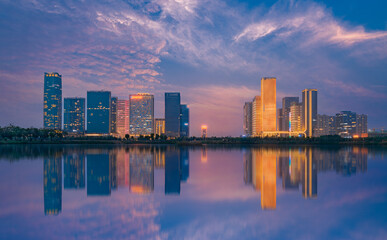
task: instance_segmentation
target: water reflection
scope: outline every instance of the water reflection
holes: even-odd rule
[[[60,213],[62,208],[62,167],[61,158],[62,156],[54,154],[54,156],[50,158],[44,158],[44,184],[43,182],[44,188],[44,211],[46,215],[56,215]]]

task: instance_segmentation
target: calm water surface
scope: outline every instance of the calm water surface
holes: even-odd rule
[[[46,146],[40,145],[18,146],[0,146],[0,239],[241,239],[387,239],[387,164],[386,149],[356,147],[328,148],[288,147],[237,148],[219,147],[182,148],[167,146],[132,146],[128,147],[98,146]]]

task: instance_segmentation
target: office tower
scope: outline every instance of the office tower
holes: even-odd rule
[[[181,181],[185,182],[188,180],[189,176],[189,152],[188,148],[181,148],[180,151],[180,161],[181,177]]]
[[[85,99],[83,98],[64,98],[64,131],[69,132],[67,133],[83,134],[85,131]]]
[[[258,136],[262,131],[262,111],[261,96],[255,96],[252,103],[252,135],[254,136]]]
[[[137,93],[139,94],[129,96],[130,106],[130,135],[137,136],[143,135],[144,136],[151,135],[154,131],[154,96],[146,93]]]
[[[367,126],[368,128],[367,119],[367,115],[363,114],[357,114],[357,121],[356,129],[357,127],[356,133],[357,133],[359,137],[368,137],[368,131]]]
[[[207,125],[202,125],[201,128],[201,133],[202,131],[201,137],[203,138],[207,138]]]
[[[45,215],[56,215],[60,213],[62,208],[62,169],[61,156],[54,156],[56,157],[45,158],[44,161],[44,209]]]
[[[87,134],[110,134],[111,130],[111,93],[108,91],[88,91],[87,94]]]
[[[302,93],[302,102],[303,106],[302,108],[303,124],[303,128],[305,131],[307,137],[312,137],[315,135],[313,134],[316,129],[317,125],[317,90],[315,89],[304,89]]]
[[[281,131],[289,131],[290,123],[289,115],[290,111],[290,106],[291,108],[292,103],[299,103],[299,97],[284,97],[282,100],[282,112],[283,120],[281,126]]]
[[[129,136],[129,100],[118,100],[117,103],[117,133],[119,137],[124,138],[127,133]]]
[[[154,121],[154,131],[155,135],[160,135],[158,136],[165,135],[165,119],[160,118],[156,118]]]
[[[176,92],[172,92],[174,93],[165,93],[165,132],[168,137],[179,137],[180,129],[180,93]]]
[[[152,153],[149,148],[149,151],[142,150],[144,151],[135,150],[130,156],[129,179],[129,191],[133,193],[142,194],[149,193],[153,192],[154,188],[154,165]]]
[[[180,137],[189,137],[189,110],[188,105],[184,104],[183,104],[181,105],[180,106]]]
[[[288,131],[293,132],[298,132],[303,131],[302,124],[302,104],[301,104],[297,102],[292,102],[292,104],[289,109],[290,109],[289,114],[288,121],[289,119],[289,126]]]
[[[244,177],[244,183],[247,184],[252,184],[252,153],[251,149],[247,148],[243,155],[243,159]]]
[[[165,158],[165,193],[166,195],[171,194],[180,194],[180,182],[181,178],[180,165],[179,155],[180,155],[179,151],[177,149],[173,149],[165,152]]]
[[[116,97],[111,97],[111,133],[117,133],[117,104],[118,98]]]
[[[280,108],[278,109],[277,110],[277,123],[276,130],[278,131],[282,131],[283,121],[284,120],[283,117],[284,119],[283,114],[283,110],[284,109]]]
[[[247,136],[251,136],[252,135],[252,131],[253,111],[253,103],[251,102],[245,102],[243,109],[243,134]]]
[[[85,156],[82,154],[70,154],[64,156],[64,189],[84,189],[85,187]]]
[[[357,116],[355,112],[347,111],[340,111],[342,112],[336,114],[335,120],[336,130],[337,134],[345,138],[349,138],[356,134],[356,129],[357,123],[356,124],[357,119]]]
[[[276,109],[276,78],[268,78],[266,77],[261,79],[261,99],[262,109],[261,107],[262,115],[262,131],[265,132],[275,132],[276,130],[276,116],[277,118]]]
[[[317,165],[315,160],[313,160],[312,149],[308,148],[305,153],[304,158],[303,164],[302,185],[302,192],[304,197],[307,198],[313,198],[317,197]]]
[[[87,196],[106,196],[111,194],[111,161],[109,157],[109,154],[105,153],[98,154],[88,154],[87,157]]]
[[[57,73],[44,73],[44,100],[43,119],[44,123],[43,124],[44,128],[49,129],[62,129],[62,76]]]
[[[334,135],[336,134],[335,127],[335,116],[322,115],[318,114],[317,117],[317,122],[316,135],[317,137],[321,136],[330,135]]]

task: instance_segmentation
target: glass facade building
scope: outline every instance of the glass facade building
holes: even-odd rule
[[[137,93],[139,94],[129,96],[130,106],[130,135],[137,136],[141,135],[145,136],[154,133],[154,96],[146,93]]]
[[[87,94],[87,134],[110,134],[111,130],[111,92],[107,91],[88,91]]]
[[[116,122],[117,128],[117,133],[119,137],[124,138],[126,134],[129,134],[129,100],[118,100],[117,103],[117,117]]]
[[[180,137],[189,137],[189,126],[190,128],[189,121],[189,110],[188,105],[184,104],[182,105],[180,105]]]
[[[176,92],[172,92],[174,93],[165,93],[165,132],[168,137],[179,137],[180,129],[180,93]]]
[[[62,76],[55,72],[53,73],[44,73],[44,89],[43,120],[43,124],[44,128],[49,129],[62,129]]]
[[[83,134],[85,131],[85,99],[83,98],[64,98],[64,131],[70,133]]]

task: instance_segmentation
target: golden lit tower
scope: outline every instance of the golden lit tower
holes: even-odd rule
[[[312,137],[313,136],[313,132],[316,130],[317,126],[317,90],[315,89],[304,89],[302,93],[302,108],[303,124],[303,128],[305,129],[307,138],[308,137]]]
[[[252,107],[252,135],[255,136],[261,134],[262,130],[262,111],[261,96],[255,96],[253,100]]]
[[[160,118],[156,118],[154,122],[154,131],[155,135],[157,135],[162,136],[160,135],[165,135],[165,119]]]
[[[266,77],[261,79],[261,89],[262,121],[262,131],[264,132],[268,131],[269,132],[275,132],[276,130],[276,122],[277,118],[276,113],[276,78],[272,77]]]

